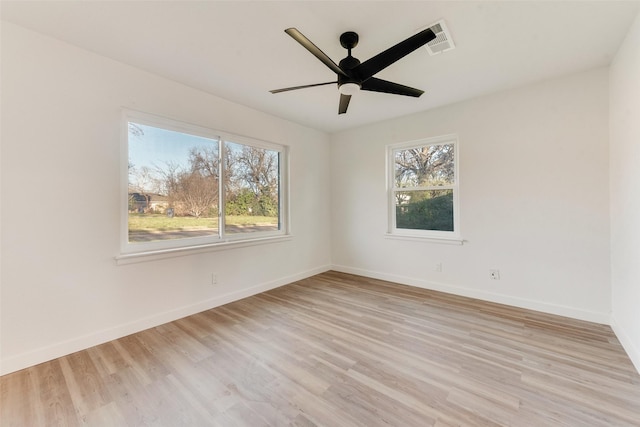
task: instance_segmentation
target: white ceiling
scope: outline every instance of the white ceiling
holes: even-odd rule
[[[72,44],[204,91],[317,129],[333,132],[436,107],[545,79],[609,64],[639,9],[639,1],[537,1],[529,2],[445,1],[172,1],[3,1],[1,5],[2,19],[60,39]],[[347,115],[337,115],[339,95],[335,86],[330,85],[277,94],[268,93],[270,89],[331,81],[336,75],[283,31],[289,27],[296,27],[337,63],[347,54],[337,40],[343,31],[357,31],[361,41],[352,54],[363,61],[440,19],[444,19],[457,46],[455,50],[431,57],[423,47],[380,72],[377,77],[425,90],[421,99],[362,91],[353,97]]]

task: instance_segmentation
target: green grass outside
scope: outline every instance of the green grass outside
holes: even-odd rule
[[[210,229],[217,229],[218,225],[218,217],[211,218],[179,217],[178,216],[171,218],[161,214],[134,214],[130,213],[128,218],[129,228],[129,232],[140,231],[176,231],[187,230]],[[271,224],[278,225],[278,217],[254,216],[226,216],[226,223],[229,225],[244,226],[253,226],[261,224]]]

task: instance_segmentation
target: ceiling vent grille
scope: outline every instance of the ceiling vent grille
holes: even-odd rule
[[[437,22],[429,26],[435,34],[436,38],[428,43],[425,47],[431,56],[435,55],[454,49],[455,45],[443,19]]]

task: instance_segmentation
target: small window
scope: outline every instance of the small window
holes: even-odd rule
[[[390,222],[389,233],[400,235],[459,239],[458,213],[457,137],[447,136],[388,146],[389,201]]]
[[[242,137],[140,113],[127,112],[125,116],[126,132],[126,207],[123,213],[123,253],[131,253],[203,245],[232,240],[242,240],[286,234],[284,211],[284,165],[286,161],[286,148],[279,145]]]

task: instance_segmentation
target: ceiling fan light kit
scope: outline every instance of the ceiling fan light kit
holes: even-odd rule
[[[360,85],[356,83],[342,83],[344,84],[340,85],[338,89],[341,94],[348,95],[353,95],[359,91],[360,89]]]
[[[358,34],[352,31],[345,32],[340,37],[340,44],[348,51],[348,55],[337,64],[328,56],[299,31],[295,28],[289,28],[284,31],[316,57],[337,75],[337,81],[326,82],[271,90],[271,94],[306,88],[337,83],[340,96],[338,114],[346,113],[352,95],[361,90],[386,93],[405,96],[418,97],[422,95],[424,91],[396,83],[380,79],[373,76],[405,56],[430,42],[436,38],[436,34],[431,28],[427,28],[400,42],[384,51],[361,63],[358,59],[352,56],[351,51],[357,46],[359,39]],[[438,29],[442,29],[441,25]]]

